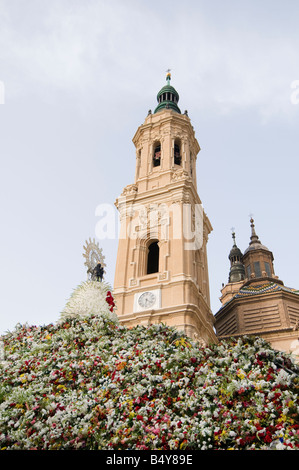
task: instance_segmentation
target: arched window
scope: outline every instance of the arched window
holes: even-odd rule
[[[181,165],[181,148],[180,141],[178,139],[175,141],[174,148],[174,163],[177,165]]]
[[[161,162],[161,146],[160,142],[156,142],[154,145],[153,160],[153,166],[155,167],[160,166]]]
[[[147,274],[150,274],[155,273],[159,271],[159,250],[158,241],[151,242],[148,248],[147,271]]]

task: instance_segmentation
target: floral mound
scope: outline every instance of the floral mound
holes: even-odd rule
[[[288,356],[273,350],[263,339],[247,337],[203,348],[181,336],[175,330],[164,325],[140,326],[130,329],[121,326],[105,317],[91,316],[81,319],[73,317],[57,324],[44,327],[19,326],[2,338],[5,349],[5,361],[0,368],[0,449],[241,449],[298,449],[298,369]]]

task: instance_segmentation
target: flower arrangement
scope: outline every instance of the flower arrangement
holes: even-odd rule
[[[82,317],[92,314],[106,317],[107,318],[113,319],[114,322],[118,322],[118,318],[115,312],[115,305],[109,284],[104,282],[92,281],[87,281],[82,283],[74,290],[62,312],[61,313],[60,318],[62,321],[66,318],[73,317]]]
[[[66,315],[55,325],[39,326],[18,325],[14,330],[2,337],[6,360],[0,366],[0,449],[106,449],[172,450],[197,449],[299,449],[298,399],[298,368],[288,355],[274,350],[260,337],[246,337],[225,341],[206,347],[200,346],[175,330],[162,324],[129,328],[119,325],[112,316],[91,314],[82,316]],[[107,305],[109,313],[114,298],[108,293]]]

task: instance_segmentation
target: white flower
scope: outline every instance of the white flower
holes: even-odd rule
[[[60,321],[64,321],[70,317],[79,316],[83,318],[88,315],[98,315],[112,320],[118,324],[118,318],[116,314],[112,313],[106,300],[107,291],[111,291],[110,286],[104,282],[90,281],[86,281],[80,285],[75,289],[61,314]]]

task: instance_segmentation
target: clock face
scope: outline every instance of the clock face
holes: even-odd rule
[[[139,297],[138,301],[139,305],[144,308],[148,308],[154,305],[156,298],[155,294],[151,292],[145,292]]]

